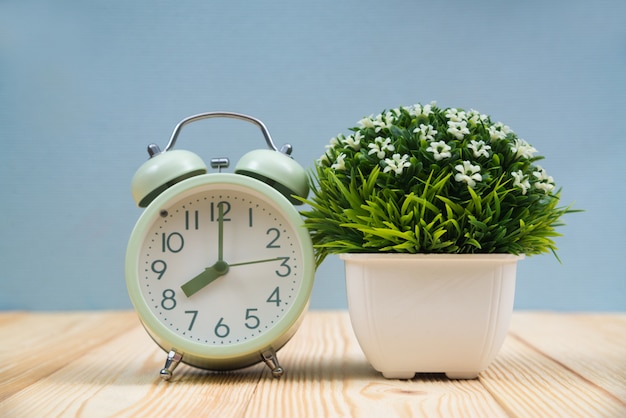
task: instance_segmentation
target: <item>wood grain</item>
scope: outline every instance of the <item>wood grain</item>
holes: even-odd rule
[[[75,358],[94,348],[106,343],[120,333],[138,325],[138,321],[126,313],[115,312],[85,313],[78,312],[74,313],[48,313],[36,315],[10,313],[1,315],[2,343],[0,347],[0,376],[0,402],[18,391],[64,367]]]
[[[602,388],[597,387],[570,370],[564,368],[556,361],[518,338],[512,337],[507,339],[501,353],[491,367],[480,375],[480,381],[505,408],[510,415],[522,417],[557,416],[576,417],[615,417],[626,416],[626,406],[610,395]]]
[[[287,374],[276,380],[263,364],[232,372],[211,372],[180,365],[169,383],[158,378],[166,354],[152,342],[139,323],[134,312],[0,313],[0,417],[157,417],[161,416],[246,417],[325,417],[395,416],[522,417],[560,416],[611,417],[626,416],[626,314],[568,314],[544,312],[515,312],[509,336],[495,362],[475,380],[454,381],[437,374],[418,375],[412,380],[386,380],[368,364],[353,334],[347,313],[313,311],[308,314],[294,337],[277,355]]]
[[[232,412],[237,416],[243,412],[242,406],[250,396],[261,375],[261,365],[247,373],[209,373],[182,366],[173,382],[164,382],[158,376],[158,371],[163,365],[166,354],[155,346],[141,327],[135,327],[129,331],[69,362],[61,369],[40,379],[7,400],[6,413],[10,416],[80,416],[91,417],[126,416],[139,417],[170,416],[183,413],[187,416],[206,416],[207,411],[213,414]]]
[[[511,333],[522,339],[553,360],[594,385],[605,390],[626,406],[626,332],[626,317],[618,317],[606,314],[570,314],[566,315],[551,313],[524,312],[516,315],[511,326]]]

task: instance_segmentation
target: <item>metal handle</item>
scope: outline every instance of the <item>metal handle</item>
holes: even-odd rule
[[[267,128],[266,127],[263,122],[256,118],[243,114],[231,112],[208,112],[187,117],[180,122],[178,124],[175,128],[167,145],[164,151],[168,151],[173,148],[183,126],[189,123],[204,119],[220,117],[237,119],[246,121],[256,125],[260,128],[265,138],[268,147],[273,150],[282,152],[286,154],[291,154],[292,148],[290,144],[286,144],[279,150],[274,143]]]

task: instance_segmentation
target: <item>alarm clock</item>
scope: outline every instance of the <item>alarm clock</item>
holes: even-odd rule
[[[126,284],[131,301],[147,333],[167,354],[160,376],[168,381],[179,362],[214,371],[239,369],[262,361],[266,363],[275,378],[284,373],[275,353],[288,342],[297,329],[308,307],[314,278],[315,266],[312,243],[301,216],[294,206],[300,202],[296,197],[307,197],[309,189],[306,172],[290,156],[292,148],[288,143],[278,150],[264,124],[254,117],[233,112],[210,112],[187,117],[176,126],[168,144],[162,152],[155,143],[148,146],[149,159],[136,171],[131,184],[133,198],[139,207],[145,208],[131,234],[127,248],[125,266]],[[200,157],[190,151],[173,149],[182,128],[192,122],[217,117],[238,119],[259,126],[265,138],[267,147],[246,153],[235,166],[234,173],[221,172],[230,165],[228,157],[211,159],[211,173]]]

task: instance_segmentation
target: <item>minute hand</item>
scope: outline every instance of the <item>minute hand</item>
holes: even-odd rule
[[[265,259],[249,261],[237,263],[229,264],[229,267],[233,267],[245,265],[263,263],[276,261],[285,259],[283,258],[285,257],[277,257],[273,258]]]

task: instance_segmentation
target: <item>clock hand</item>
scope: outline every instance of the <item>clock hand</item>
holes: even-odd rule
[[[222,262],[223,260],[223,225],[224,222],[223,217],[224,213],[223,212],[223,205],[219,204],[218,205],[218,211],[219,209],[218,220],[218,262]]]
[[[276,261],[283,259],[285,259],[282,257],[276,257],[274,258],[257,260],[244,262],[229,264],[229,267],[232,267],[245,265],[262,263]]]
[[[229,269],[229,264],[223,261],[218,261],[212,266],[207,268],[201,273],[196,276],[182,285],[181,288],[187,297],[191,296],[220,277],[228,273]]]
[[[181,286],[181,288],[187,297],[191,296],[220,277],[226,274],[231,267],[277,261],[283,259],[282,257],[275,257],[275,258],[255,260],[231,264],[229,264],[223,261],[218,261],[212,266],[207,268],[202,272]]]

